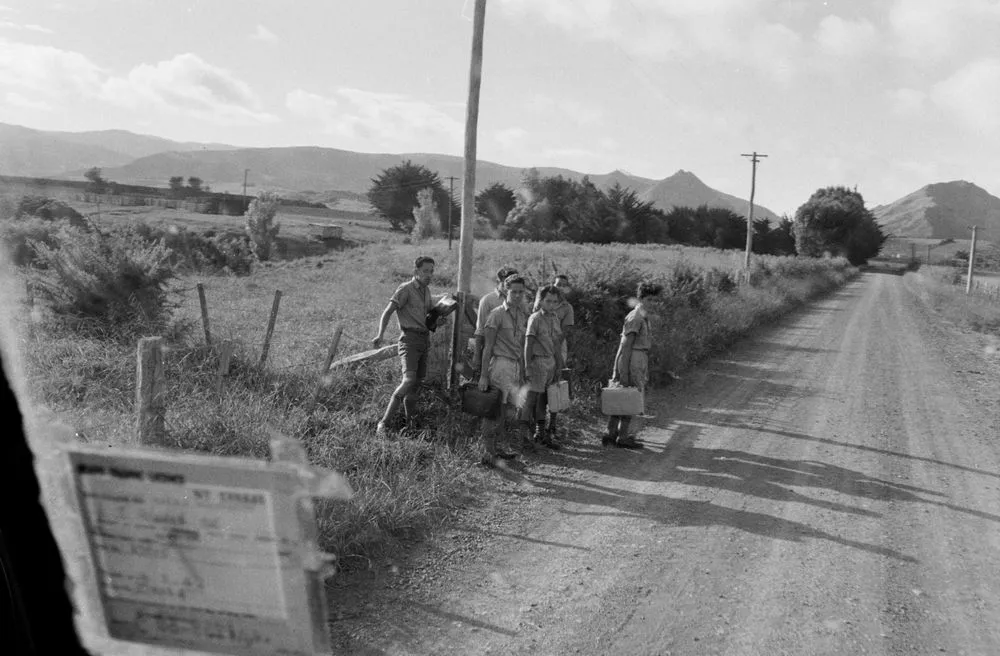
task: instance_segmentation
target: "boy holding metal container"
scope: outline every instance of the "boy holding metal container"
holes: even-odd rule
[[[558,380],[558,375],[563,367],[562,338],[559,320],[556,311],[562,297],[555,286],[549,285],[538,289],[535,305],[535,310],[528,319],[524,351],[528,388],[524,412],[524,419],[535,424],[534,437],[535,441],[553,450],[559,449],[559,445],[546,429],[547,407],[548,400],[547,387]]]
[[[647,283],[639,283],[636,294],[637,302],[633,310],[626,316],[623,327],[610,381],[612,385],[617,384],[623,387],[634,387],[644,394],[648,380],[648,352],[652,344],[648,313],[645,303],[660,294],[663,286]],[[641,448],[641,444],[628,434],[632,415],[611,415],[608,421],[607,432],[602,438],[602,445],[633,449]]]

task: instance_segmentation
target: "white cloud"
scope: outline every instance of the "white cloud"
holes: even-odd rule
[[[279,39],[275,34],[263,25],[257,24],[255,33],[251,35],[251,39],[257,40],[270,43],[276,43]]]
[[[207,63],[195,54],[187,53],[153,65],[143,64],[135,67],[124,77],[112,77],[103,85],[102,96],[108,101],[132,109],[164,109],[227,125],[238,124],[249,125],[277,121],[275,117],[260,110],[260,102],[250,86],[226,70]]]
[[[548,114],[562,123],[569,121],[582,127],[592,126],[601,123],[605,113],[599,108],[587,105],[573,99],[565,98],[556,98],[543,94],[536,94],[526,103],[529,107],[541,113]]]
[[[82,54],[53,47],[19,43],[0,38],[0,84],[9,87],[28,90],[51,97],[65,97],[75,94],[90,96],[97,95],[106,73]]]
[[[21,24],[8,21],[0,21],[0,29],[10,29],[22,31],[31,31],[40,33],[51,34],[55,33],[51,29],[35,24]]]
[[[8,105],[28,109],[44,111],[48,111],[52,110],[52,106],[48,102],[30,99],[16,92],[9,92],[5,94],[5,101]]]
[[[442,143],[454,148],[460,144],[464,133],[464,124],[442,109],[454,104],[432,103],[410,98],[402,94],[382,93],[350,88],[339,88],[335,97],[325,97],[298,89],[286,94],[286,107],[294,114],[319,121],[326,133],[339,137],[349,145],[385,151],[390,150],[428,149],[440,152]]]
[[[994,0],[963,0],[959,2],[943,2],[939,0],[896,0],[889,12],[889,24],[892,36],[892,48],[898,55],[918,63],[931,64],[950,58],[959,57],[971,48],[979,48],[987,44],[996,47],[996,30],[1000,22],[1000,6]]]
[[[494,141],[504,148],[509,149],[522,144],[528,133],[525,129],[518,127],[511,127],[497,131],[494,135]]]
[[[920,114],[925,106],[926,94],[919,90],[908,88],[902,88],[888,91],[887,94],[889,101],[889,108],[892,113],[901,116],[914,116]]]
[[[879,44],[879,36],[877,30],[873,24],[866,20],[852,21],[846,20],[838,16],[830,15],[822,19],[815,35],[815,40],[822,53],[836,58],[849,59],[861,58],[872,52]]]
[[[937,84],[931,89],[930,96],[934,103],[950,112],[972,130],[982,133],[994,134],[1000,132],[1000,114],[997,110],[997,103],[1000,98],[1000,58],[987,58],[970,63],[957,71],[949,78]]]
[[[768,21],[762,16],[769,0],[632,0],[626,5],[618,0],[501,0],[501,6],[508,17],[524,21],[538,20],[556,25],[566,32],[589,40],[609,42],[630,56],[657,62],[679,59],[699,60],[706,57],[731,63],[738,62],[777,78],[786,79],[795,72],[802,40],[789,27]]]

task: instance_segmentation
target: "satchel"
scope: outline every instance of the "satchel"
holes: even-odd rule
[[[637,387],[627,387],[615,386],[602,389],[601,396],[601,407],[603,415],[612,416],[630,416],[642,414],[644,409],[644,395]]]
[[[502,407],[502,394],[499,388],[490,388],[485,392],[480,391],[476,383],[469,382],[461,385],[460,394],[463,411],[474,416],[490,419],[496,419],[500,414]]]
[[[551,413],[566,411],[570,406],[569,389],[569,383],[566,381],[558,381],[546,387],[548,406],[548,411]]]

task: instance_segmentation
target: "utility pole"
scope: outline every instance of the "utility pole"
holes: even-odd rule
[[[453,186],[454,181],[458,178],[454,176],[448,176],[449,184],[449,194],[448,217],[448,249],[452,251],[452,207],[454,203]]]
[[[244,173],[243,192],[243,202],[244,212],[248,211],[247,210],[247,178],[249,169],[245,169]]]
[[[471,273],[473,254],[473,229],[475,213],[474,202],[475,193],[478,111],[482,73],[483,41],[486,6],[486,0],[476,0],[475,5],[472,46],[469,79],[469,88],[466,117],[464,164],[463,198],[461,214],[458,291],[468,294],[471,290]]]
[[[757,164],[759,160],[758,158],[767,157],[767,154],[760,154],[755,151],[750,154],[740,154],[744,157],[750,157],[752,162],[752,177],[749,212],[747,220],[747,226],[746,247],[744,269],[749,269],[752,250],[753,220],[754,210],[755,182]]]
[[[971,244],[969,254],[969,259],[967,277],[966,293],[967,295],[971,294],[973,286],[974,270],[974,266],[977,236],[977,226],[971,226],[972,234]]]

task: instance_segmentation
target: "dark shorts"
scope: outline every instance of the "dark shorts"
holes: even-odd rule
[[[429,348],[429,333],[406,331],[400,335],[399,344],[399,356],[403,373],[415,372],[417,380],[424,380],[427,370],[427,360]]]

